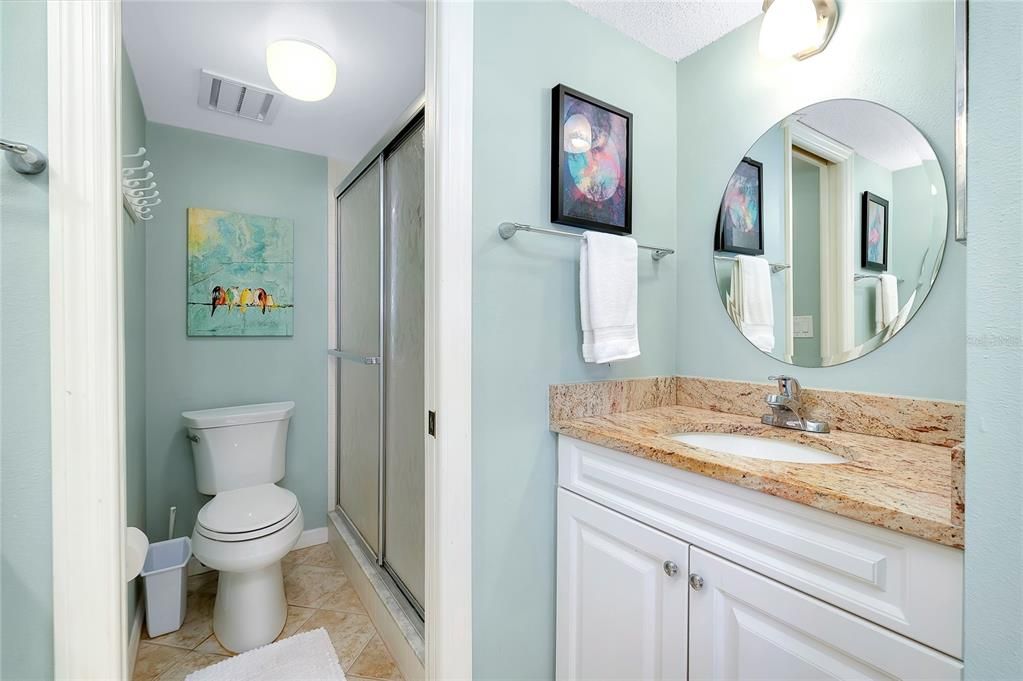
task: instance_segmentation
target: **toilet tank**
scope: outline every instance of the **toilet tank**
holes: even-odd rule
[[[284,477],[287,434],[294,403],[290,401],[182,412],[193,454],[198,492],[209,495],[215,495],[223,491],[280,481]]]

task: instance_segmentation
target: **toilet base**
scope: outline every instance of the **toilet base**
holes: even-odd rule
[[[213,618],[213,630],[222,646],[236,654],[273,642],[283,629],[287,618],[287,608],[280,560],[264,568],[243,572],[220,572]]]

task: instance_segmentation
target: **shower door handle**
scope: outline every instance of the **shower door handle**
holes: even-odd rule
[[[382,357],[378,356],[368,356],[341,350],[328,350],[328,354],[343,360],[355,362],[367,365],[382,365]]]

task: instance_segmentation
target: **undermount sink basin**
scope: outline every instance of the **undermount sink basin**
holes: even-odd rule
[[[827,464],[848,463],[846,458],[803,445],[770,438],[722,433],[695,433],[682,433],[670,436],[674,440],[705,449],[744,457],[776,461],[809,464]]]

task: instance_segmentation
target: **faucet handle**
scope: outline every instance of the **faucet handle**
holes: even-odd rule
[[[787,397],[793,398],[799,396],[801,388],[799,382],[795,377],[784,375],[777,375],[773,376],[768,376],[769,380],[777,380],[779,393]]]

